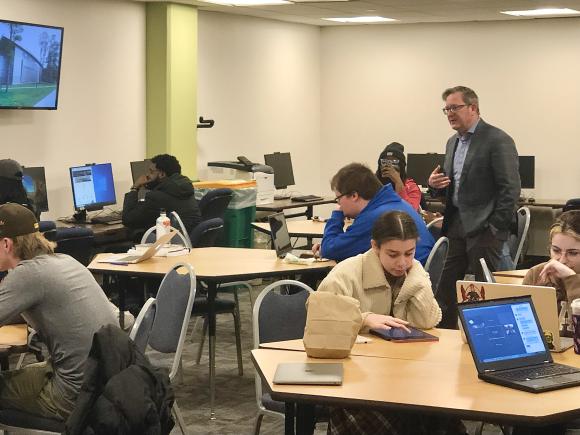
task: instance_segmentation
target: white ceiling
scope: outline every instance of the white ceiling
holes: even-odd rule
[[[201,10],[246,15],[290,22],[322,26],[349,25],[322,20],[322,18],[365,16],[380,16],[397,19],[397,22],[374,24],[372,25],[395,25],[409,23],[450,22],[512,20],[528,19],[514,17],[499,13],[500,11],[533,9],[550,7],[567,8],[580,10],[580,0],[372,0],[328,1],[296,0],[300,3],[289,5],[241,7],[220,6],[195,0],[171,0],[172,3],[195,5]],[[133,0],[142,2],[153,1],[162,1],[171,2],[168,0]]]

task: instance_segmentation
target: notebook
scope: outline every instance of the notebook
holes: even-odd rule
[[[284,213],[280,211],[280,213],[273,214],[268,217],[272,239],[276,253],[279,258],[284,258],[288,252],[298,257],[307,258],[315,257],[311,250],[307,250],[293,249],[292,247],[290,238]]]
[[[556,290],[552,287],[490,283],[475,282],[467,281],[457,281],[456,287],[458,303],[518,296],[531,295],[534,305],[539,317],[541,326],[546,338],[548,349],[554,352],[561,352],[573,346],[573,338],[560,337],[559,333],[560,329],[560,322],[558,318]]]
[[[516,389],[537,393],[580,385],[580,370],[574,367],[554,363],[545,341],[532,300],[531,296],[522,296],[500,299],[465,303],[458,306],[460,320],[465,332],[471,353],[477,369],[479,379]]]
[[[273,380],[273,384],[317,385],[341,385],[343,377],[343,367],[342,363],[280,363],[277,367]]]
[[[134,264],[139,263],[148,259],[152,257],[167,243],[175,236],[175,232],[171,230],[171,231],[164,235],[160,238],[154,243],[145,251],[140,255],[136,255],[120,256],[110,257],[99,261],[99,262],[115,264]]]

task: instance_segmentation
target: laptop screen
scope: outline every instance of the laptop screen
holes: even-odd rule
[[[277,213],[269,216],[269,221],[273,243],[276,250],[278,257],[292,250],[291,242],[287,226],[285,217],[283,213]]]
[[[462,308],[464,325],[475,359],[482,364],[526,358],[535,358],[547,352],[541,332],[530,301],[516,299],[511,302],[492,304],[487,303],[482,305]]]

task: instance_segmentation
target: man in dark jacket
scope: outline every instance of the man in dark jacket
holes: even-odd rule
[[[172,211],[177,211],[189,234],[201,220],[201,216],[197,202],[194,196],[194,189],[191,181],[188,177],[181,175],[181,167],[178,160],[173,156],[166,154],[161,154],[152,158],[148,173],[138,178],[124,198],[122,221],[124,225],[134,230],[146,230],[155,225],[156,221],[160,214],[161,209],[165,209],[169,218]]]

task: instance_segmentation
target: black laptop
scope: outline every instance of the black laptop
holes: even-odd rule
[[[549,350],[530,296],[524,296],[460,304],[458,307],[460,319],[477,369],[479,378],[486,381],[516,389],[537,393],[580,385],[580,369],[560,364],[554,363]]]
[[[268,216],[272,239],[276,253],[279,258],[284,258],[288,252],[300,258],[310,258],[315,257],[311,250],[297,249],[293,249],[284,213],[280,212]]]

